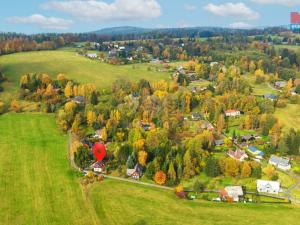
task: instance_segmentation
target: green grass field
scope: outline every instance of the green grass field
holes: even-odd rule
[[[20,53],[2,56],[0,58],[0,68],[9,80],[5,86],[7,91],[14,91],[18,86],[20,77],[24,74],[29,73],[47,73],[53,77],[60,73],[64,74],[69,78],[84,83],[95,83],[99,89],[106,89],[111,88],[111,84],[117,79],[122,78],[133,81],[137,81],[143,78],[151,81],[163,79],[169,80],[170,78],[169,74],[165,72],[158,72],[153,69],[148,71],[149,64],[126,65],[118,66],[112,65],[98,61],[89,59],[83,56],[77,55],[75,51],[71,49],[62,49],[64,50],[31,52]]]
[[[83,193],[75,173],[70,169],[68,161],[66,157],[67,141],[67,137],[57,130],[54,117],[50,115],[40,114],[8,114],[0,116],[0,221],[0,225],[36,225],[53,224],[80,225],[99,224],[98,218],[94,212],[91,204],[84,200],[84,193]]]
[[[289,205],[272,204],[237,204],[217,203],[196,201],[180,200],[172,192],[168,191],[159,190],[147,187],[139,186],[129,183],[120,183],[119,181],[105,180],[104,182],[96,184],[90,190],[90,197],[95,206],[95,210],[104,224],[133,225],[151,225],[155,224],[168,225],[198,224],[205,225],[239,225],[243,224],[252,225],[271,225],[276,224],[281,225],[300,224],[300,221],[296,219],[299,217],[300,209]]]
[[[275,95],[277,92],[277,91],[270,88],[270,85],[269,87],[268,82],[266,82],[259,84],[255,83],[255,76],[250,74],[244,76],[245,80],[247,80],[249,83],[253,88],[253,92],[255,95],[272,94],[274,93]]]
[[[287,131],[291,128],[298,130],[300,129],[300,106],[296,104],[288,104],[287,107],[283,108],[277,108],[275,112],[275,114],[284,125],[284,130]]]
[[[90,187],[87,192],[82,191],[78,178],[70,168],[67,158],[67,137],[57,130],[53,115],[26,113],[28,114],[7,114],[0,116],[0,197],[1,201],[0,208],[0,224],[19,225],[42,225],[46,224],[87,225],[91,224],[120,225],[186,224],[220,225],[251,224],[270,225],[274,224],[287,225],[300,223],[297,219],[300,213],[300,209],[291,205],[265,204],[256,205],[252,204],[229,204],[182,200],[178,199],[172,191],[166,191],[107,179]]]

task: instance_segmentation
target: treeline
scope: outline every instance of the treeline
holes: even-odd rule
[[[60,36],[55,39],[51,40],[44,40],[39,42],[36,40],[29,37],[9,37],[3,36],[5,37],[0,38],[0,55],[15,53],[20,52],[30,51],[47,50],[53,50],[64,46],[65,44],[64,37]]]

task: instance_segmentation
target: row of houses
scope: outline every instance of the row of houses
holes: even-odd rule
[[[246,193],[243,188],[242,186],[226,186],[225,188],[221,189],[219,193],[220,195],[220,199],[227,201],[231,200],[234,202],[244,201]],[[260,179],[256,181],[256,189],[258,193],[262,193],[273,194],[277,195],[282,191],[280,187],[280,182],[276,181],[262,180]]]

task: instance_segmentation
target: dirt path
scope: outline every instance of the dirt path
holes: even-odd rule
[[[300,204],[300,200],[293,196],[291,192],[296,189],[300,187],[300,177],[293,172],[292,171],[288,173],[288,174],[296,180],[296,183],[292,185],[292,186],[287,189],[285,193],[290,200],[295,203]]]
[[[112,179],[125,182],[132,183],[133,183],[146,186],[153,187],[161,189],[169,190],[173,191],[174,189],[170,187],[164,186],[153,184],[143,182],[135,180],[124,178],[118,177],[107,175],[102,175],[106,178]]]

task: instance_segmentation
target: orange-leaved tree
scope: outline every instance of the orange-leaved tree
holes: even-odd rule
[[[154,180],[157,184],[162,185],[166,183],[166,175],[163,171],[159,171],[157,172],[156,173],[154,179]]]

